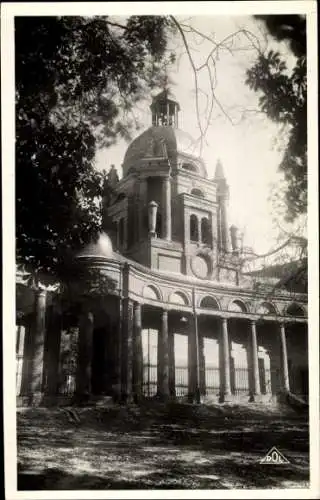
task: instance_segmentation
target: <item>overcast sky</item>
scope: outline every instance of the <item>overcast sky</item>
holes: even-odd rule
[[[207,167],[209,178],[213,176],[217,160],[221,159],[230,189],[230,201],[229,214],[230,224],[235,224],[245,231],[245,245],[254,246],[257,252],[264,252],[274,245],[274,239],[277,233],[272,222],[272,206],[268,199],[270,192],[270,183],[278,183],[280,178],[277,169],[282,155],[275,141],[279,134],[278,127],[260,114],[249,111],[241,121],[242,110],[258,110],[258,96],[245,85],[245,70],[252,65],[257,53],[244,34],[233,37],[231,51],[221,49],[216,66],[216,95],[227,116],[221,110],[218,104],[214,105],[212,118],[206,134],[206,142],[203,146],[202,155]],[[181,55],[181,39],[172,39],[171,44],[180,55],[175,65],[169,68],[168,72],[174,83],[171,87],[178,99],[181,107],[178,126],[196,139],[200,136],[196,113],[194,81],[189,59],[186,53]],[[178,18],[209,36],[213,36],[217,42],[243,28],[254,34],[265,48],[265,42],[260,26],[252,17],[206,16],[207,17]],[[128,143],[120,141],[115,146],[97,153],[97,169],[108,168],[114,163],[121,177],[121,166]],[[200,38],[188,34],[188,39],[193,60],[197,66],[201,65],[212,48],[212,43],[208,41],[201,42]],[[204,94],[210,95],[210,88],[207,70],[205,68],[199,76],[201,118],[203,127],[206,123],[205,109],[207,100]],[[135,110],[147,129],[151,124],[151,116],[149,110],[149,99]],[[288,64],[292,63],[292,57],[284,44],[269,41],[270,47],[278,49],[288,59]]]

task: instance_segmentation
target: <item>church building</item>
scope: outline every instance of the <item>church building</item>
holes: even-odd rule
[[[26,274],[17,272],[16,327],[16,374],[17,400],[20,405],[52,403],[84,398],[90,399],[109,398],[116,401],[138,402],[144,399],[179,400],[194,402],[274,402],[282,392],[291,392],[308,399],[308,340],[307,295],[278,285],[279,278],[264,280],[243,272],[243,247],[237,228],[228,219],[229,189],[222,162],[217,163],[214,177],[209,179],[205,163],[195,152],[195,141],[179,128],[179,103],[169,89],[165,89],[151,101],[152,125],[129,145],[122,164],[123,174],[120,180],[114,167],[109,172],[108,185],[112,190],[112,200],[105,208],[105,229],[98,241],[87,246],[76,258],[80,272],[57,289],[44,286],[31,287]]]

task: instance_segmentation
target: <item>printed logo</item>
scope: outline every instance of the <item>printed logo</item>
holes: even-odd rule
[[[288,459],[275,447],[272,447],[268,452],[263,459],[259,460],[261,464],[286,464],[290,463]]]

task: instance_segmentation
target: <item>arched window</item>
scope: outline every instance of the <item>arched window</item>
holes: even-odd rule
[[[199,240],[199,239],[198,219],[196,215],[192,214],[190,218],[190,240],[198,242]]]
[[[292,303],[287,309],[286,313],[291,316],[296,316],[298,317],[305,316],[305,313],[302,307],[299,305],[295,303]]]
[[[182,292],[176,291],[178,292],[173,292],[170,296],[169,302],[174,303],[184,305],[188,305],[188,299]]]
[[[204,196],[203,192],[199,189],[197,188],[195,188],[191,190],[191,194],[195,196],[201,197],[205,197]]]
[[[155,287],[151,285],[147,285],[143,290],[143,295],[146,299],[147,298],[154,300],[160,300],[160,296],[159,292]]]
[[[245,305],[242,301],[238,300],[233,300],[229,305],[229,311],[242,312],[247,312],[247,309]]]
[[[207,218],[202,218],[201,223],[201,233],[202,243],[209,245],[211,240],[211,230],[209,222]]]
[[[276,314],[276,310],[272,303],[264,302],[260,304],[257,310],[257,313],[260,314]]]
[[[217,301],[213,297],[209,296],[206,296],[201,300],[200,307],[214,310],[218,310],[219,308]]]

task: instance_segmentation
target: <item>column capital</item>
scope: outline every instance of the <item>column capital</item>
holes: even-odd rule
[[[36,289],[35,290],[35,294],[37,298],[43,298],[45,299],[47,295],[47,290],[42,288],[38,288]]]

